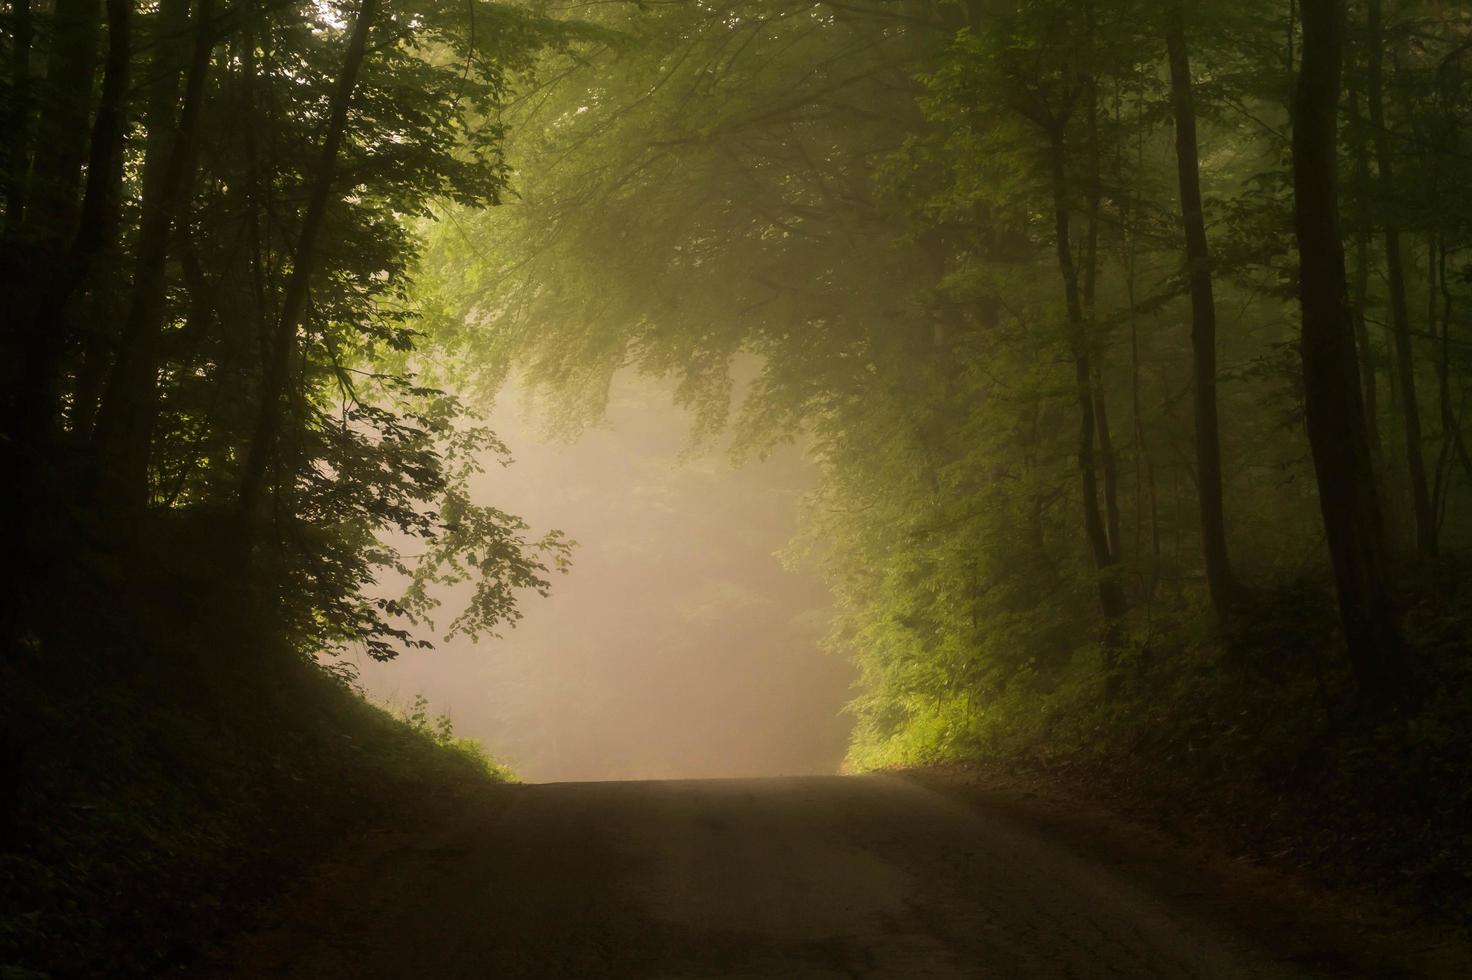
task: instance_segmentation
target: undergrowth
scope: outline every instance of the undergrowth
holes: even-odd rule
[[[98,558],[31,610],[24,630],[15,630],[0,666],[0,719],[6,775],[0,862],[0,977],[157,977],[207,957],[224,938],[248,925],[263,906],[332,848],[349,845],[369,827],[410,823],[485,784],[515,778],[472,740],[456,737],[450,724],[407,719],[376,705],[281,638],[271,621],[218,582],[183,565],[200,558],[182,553],[120,574]]]
[[[1368,720],[1355,714],[1332,607],[1322,586],[1310,583],[1255,596],[1251,606],[1226,625],[1186,602],[1133,613],[1117,645],[1107,651],[1097,642],[1081,645],[1056,669],[1023,668],[984,699],[965,695],[916,701],[893,731],[859,733],[848,760],[855,769],[980,762],[1043,772],[1134,803],[1143,801],[1170,819],[1200,820],[1244,850],[1304,869],[1331,884],[1364,886],[1412,904],[1467,913],[1472,905],[1472,596],[1444,585],[1405,596],[1405,631],[1417,678],[1415,697],[1393,714]]]
[[[429,738],[442,750],[465,760],[467,764],[499,782],[518,782],[517,777],[511,768],[494,760],[477,739],[456,736],[452,717],[446,712],[431,716],[429,701],[423,694],[417,694],[409,706],[401,709],[388,704],[384,709],[415,733]]]

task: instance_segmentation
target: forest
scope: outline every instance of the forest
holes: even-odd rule
[[[1240,836],[1325,875],[1466,909],[1472,885],[1472,204],[1472,11],[1441,0],[466,0],[6,0],[0,26],[1,465],[10,535],[0,670],[8,783],[2,962],[44,963],[69,976],[126,926],[65,939],[27,913],[87,916],[139,883],[203,879],[248,832],[226,818],[214,837],[180,845],[173,865],[102,860],[57,877],[63,850],[149,849],[206,809],[171,773],[271,757],[336,780],[335,733],[370,724],[401,753],[432,751],[353,707],[349,650],[377,659],[419,656],[445,634],[492,639],[577,559],[571,540],[476,497],[472,478],[513,455],[482,418],[508,378],[536,390],[568,433],[598,424],[619,371],[671,379],[695,420],[690,442],[752,460],[795,442],[820,470],[786,560],[820,568],[837,609],[827,645],[858,666],[848,767],[856,771],[995,759],[1116,793],[1222,811]],[[125,786],[177,813],[157,822],[90,806]],[[473,584],[468,606],[441,608],[442,586]],[[175,953],[132,949],[130,970]],[[323,837],[357,810],[320,813]],[[281,779],[263,762],[248,786]]]

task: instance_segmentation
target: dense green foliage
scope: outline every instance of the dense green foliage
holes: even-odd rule
[[[255,683],[290,691],[318,655],[359,648],[376,658],[424,644],[438,584],[474,582],[474,599],[444,626],[474,636],[515,621],[517,597],[544,591],[571,546],[470,497],[476,468],[507,456],[465,407],[515,370],[562,404],[571,429],[599,418],[611,379],[627,368],[678,379],[700,442],[732,432],[738,455],[800,440],[822,469],[793,560],[816,560],[838,604],[832,645],[859,663],[852,762],[862,767],[992,753],[1132,755],[1211,776],[1259,779],[1278,770],[1339,801],[1364,793],[1372,772],[1396,769],[1422,828],[1469,823],[1467,554],[1472,547],[1472,469],[1463,424],[1472,387],[1472,164],[1461,135],[1472,112],[1472,15],[1438,0],[668,0],[666,3],[8,0],[0,23],[0,504],[17,528],[3,626],[8,669],[23,693],[59,685],[77,695],[49,714],[45,697],[7,703],[7,734],[63,730],[79,695],[67,666],[127,694],[126,717],[160,676],[160,719],[139,757],[204,723],[189,697],[239,710]],[[43,839],[44,806],[80,798],[54,752],[21,760],[25,833]],[[460,761],[486,763],[419,711],[407,720]],[[1441,857],[1471,881],[1454,839]],[[380,593],[389,576],[411,584],[395,599]]]
[[[430,583],[474,579],[477,592],[453,628],[476,635],[516,618],[515,594],[548,588],[547,572],[565,565],[569,545],[556,533],[533,539],[523,521],[469,497],[468,478],[504,449],[452,395],[416,380],[417,311],[408,295],[421,238],[414,220],[436,204],[475,208],[497,203],[507,181],[500,113],[514,82],[527,76],[540,47],[566,43],[570,30],[516,9],[479,3],[450,11],[438,4],[213,4],[168,0],[154,7],[63,0],[49,9],[13,3],[5,41],[6,202],[1,270],[6,294],[6,467],[32,476],[12,489],[26,532],[28,561],[53,569],[81,549],[128,552],[159,520],[187,527],[218,545],[206,559],[224,589],[244,584],[308,656],[353,647],[382,659],[427,640],[412,629],[431,612]],[[369,594],[386,571],[410,576],[415,585],[397,601]],[[387,535],[423,542],[411,559],[385,544]]]
[[[438,304],[431,335],[461,369],[493,387],[514,364],[559,398],[570,426],[597,417],[611,375],[625,367],[678,377],[703,439],[732,424],[739,452],[758,453],[782,439],[803,439],[824,472],[796,552],[821,561],[840,607],[833,643],[862,666],[853,762],[869,766],[975,752],[1082,684],[1072,706],[1149,704],[1156,692],[1129,692],[1135,671],[1171,660],[1186,633],[1205,637],[1191,677],[1208,678],[1234,655],[1213,623],[1269,618],[1282,589],[1331,590],[1319,485],[1305,429],[1305,365],[1301,365],[1290,107],[1307,37],[1292,4],[977,3],[669,3],[582,11],[624,38],[546,54],[536,83],[507,108],[512,197],[502,209],[439,223],[424,266]],[[1456,133],[1466,118],[1466,16],[1441,4],[1398,3],[1372,38],[1364,5],[1353,7],[1340,132],[1341,220],[1350,249],[1349,295],[1359,338],[1375,476],[1406,601],[1429,602],[1463,629],[1444,602],[1472,538],[1472,477],[1460,433],[1470,368],[1465,326],[1467,207]],[[1225,586],[1207,595],[1196,393],[1208,384],[1219,420]],[[1188,259],[1180,209],[1179,104],[1167,58],[1171,29],[1179,30],[1210,255]],[[1284,709],[1337,712],[1355,686],[1330,638],[1278,650],[1311,699]],[[1409,375],[1420,394],[1418,445],[1434,519],[1418,536],[1394,291],[1406,293]],[[1210,366],[1193,347],[1193,278],[1203,271],[1217,325]],[[1364,82],[1382,61],[1384,134],[1397,169],[1376,161]],[[1400,229],[1403,282],[1389,281],[1384,234]],[[1432,687],[1442,661],[1417,647],[1411,670]],[[1379,650],[1390,677],[1405,676],[1399,639]],[[1380,701],[1381,688],[1360,671],[1360,702]],[[1324,696],[1312,678],[1329,663]]]
[[[0,19],[0,389],[0,504],[12,528],[0,619],[0,759],[5,769],[0,862],[0,973],[24,964],[74,976],[148,975],[203,948],[311,859],[376,819],[405,820],[426,796],[508,775],[471,742],[370,707],[344,683],[343,650],[383,659],[430,642],[434,626],[478,636],[515,622],[519,595],[547,591],[551,573],[566,566],[569,543],[471,496],[471,477],[507,452],[454,396],[419,381],[418,312],[408,294],[422,239],[416,221],[436,206],[490,207],[507,186],[501,109],[543,49],[579,35],[524,9],[488,4],[71,0],[16,0]],[[471,582],[468,605],[437,623],[435,584]]]

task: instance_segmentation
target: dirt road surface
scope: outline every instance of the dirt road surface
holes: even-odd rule
[[[587,783],[495,787],[464,801],[426,830],[382,832],[345,850],[282,907],[274,923],[225,953],[219,976],[337,980],[473,978],[991,978],[1236,978],[1472,976],[1461,949],[1420,935],[1373,928],[1259,871],[1196,859],[1166,842],[1116,827],[1106,814],[1045,812],[1025,799],[951,790],[897,775],[746,780]]]

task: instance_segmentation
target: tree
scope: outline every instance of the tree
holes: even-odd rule
[[[1410,481],[1418,551],[1425,556],[1435,556],[1437,549],[1437,534],[1424,461],[1422,428],[1417,390],[1404,265],[1402,254],[1393,156],[1384,108],[1383,71],[1385,41],[1381,0],[1367,0],[1368,37],[1366,43],[1369,54],[1366,76],[1366,97],[1380,192],[1380,207],[1395,354],[1396,377],[1404,431],[1404,448]]]
[[[1300,259],[1299,288],[1302,311],[1301,351],[1306,419],[1346,643],[1364,704],[1376,706],[1394,697],[1407,680],[1403,651],[1388,588],[1389,568],[1365,422],[1351,312],[1347,303],[1344,255],[1339,225],[1337,171],[1337,124],[1345,18],[1344,0],[1303,0],[1303,48],[1293,118],[1293,166],[1296,228]]]
[[[310,297],[310,286],[318,240],[321,236],[328,200],[335,188],[336,172],[350,105],[367,48],[367,39],[377,11],[377,0],[362,0],[350,36],[344,64],[333,94],[320,156],[298,238],[292,269],[275,327],[265,370],[259,418],[246,458],[239,493],[243,540],[247,562],[269,460],[276,447],[287,377],[296,347],[297,334]]]
[[[32,574],[15,591],[43,595],[66,586],[73,556],[100,543],[143,568],[161,563],[150,543],[188,527],[202,554],[214,538],[237,541],[247,511],[249,536],[272,543],[248,556],[226,546],[192,572],[226,593],[246,582],[284,644],[312,655],[357,646],[380,658],[423,643],[412,628],[433,608],[432,583],[474,581],[473,599],[454,627],[474,634],[515,619],[518,593],[547,589],[547,573],[565,565],[568,545],[557,533],[533,537],[523,522],[472,497],[468,481],[495,444],[455,397],[414,377],[416,302],[410,295],[430,202],[489,207],[506,184],[500,104],[537,49],[577,32],[510,7],[366,2],[357,18],[350,5],[167,0],[146,9],[124,0],[77,5],[63,0],[31,31],[29,4],[0,23],[0,109],[21,135],[0,158],[6,197],[3,272],[13,306],[0,347],[8,374],[0,447],[21,480],[6,482],[7,503],[24,528],[15,565]],[[367,592],[387,569],[410,578],[411,595],[376,601]],[[389,529],[422,542],[412,562],[380,539]],[[30,66],[45,62],[45,85],[31,85]]]
[[[172,105],[156,105],[153,117],[155,139],[143,179],[144,191],[131,293],[118,350],[99,412],[93,440],[107,494],[131,524],[146,503],[148,465],[157,409],[160,342],[165,320],[166,264],[177,217],[187,205],[193,176],[191,162],[217,37],[213,0],[197,0],[193,45],[183,100],[175,123]],[[171,44],[159,45],[155,69],[163,80],[177,70],[171,59]],[[165,152],[156,134],[170,130]],[[160,11],[173,13],[167,5]]]
[[[1237,600],[1240,590],[1231,567],[1226,536],[1217,395],[1216,311],[1201,189],[1197,130],[1189,56],[1180,0],[1173,0],[1165,16],[1182,227],[1192,309],[1193,393],[1196,446],[1197,484],[1207,584],[1212,601],[1219,612],[1226,612]]]
[[[51,40],[47,57],[45,97],[39,99],[34,146],[24,193],[17,189],[7,221],[9,244],[4,281],[16,302],[7,317],[8,347],[14,355],[5,392],[8,403],[6,429],[31,453],[46,437],[52,421],[50,399],[66,341],[58,334],[62,319],[58,313],[71,294],[70,251],[78,233],[84,165],[87,157],[102,5],[94,0],[57,0],[51,15]],[[13,164],[21,168],[26,163],[23,151]]]

